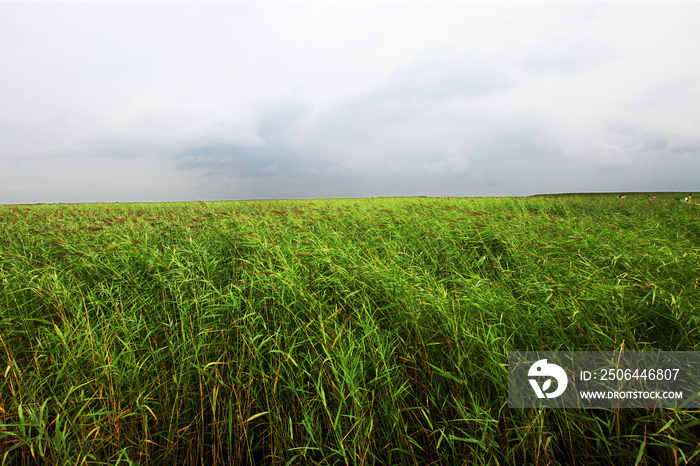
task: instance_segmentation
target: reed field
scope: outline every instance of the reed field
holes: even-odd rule
[[[0,464],[92,464],[467,465],[700,465],[700,413],[696,410],[508,409],[508,352],[529,350],[652,351],[700,351],[700,206],[660,193],[654,201],[647,194],[577,195],[512,198],[409,198],[0,206]]]

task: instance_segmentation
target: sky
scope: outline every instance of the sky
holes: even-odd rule
[[[366,3],[225,3],[15,3],[0,3],[0,204],[27,203],[124,202],[396,196],[519,196],[548,193],[587,192],[700,191],[700,3]]]

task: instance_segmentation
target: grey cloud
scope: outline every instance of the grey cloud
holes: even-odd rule
[[[606,128],[611,132],[613,136],[621,138],[625,142],[625,146],[631,148],[632,151],[639,156],[661,156],[665,154],[677,154],[681,155],[686,154],[700,156],[700,138],[679,137],[669,133],[668,131],[664,132],[641,127],[635,124],[617,121],[606,124]]]
[[[619,134],[623,135],[633,133],[637,130],[637,126],[633,124],[625,123],[617,121],[618,122],[612,122],[607,124],[606,127],[609,131]]]
[[[176,168],[183,169],[204,168],[208,170],[208,175],[221,174],[241,178],[278,176],[282,174],[293,177],[303,177],[318,174],[325,170],[329,167],[329,163],[316,156],[314,151],[309,148],[292,147],[279,144],[272,144],[259,147],[254,147],[231,144],[215,144],[193,147],[182,151],[176,158],[177,162]]]
[[[492,159],[497,158],[512,161],[520,159],[533,162],[553,157],[559,157],[563,154],[561,148],[554,144],[547,135],[537,128],[520,122],[512,124],[512,126],[498,126],[490,130],[490,134],[486,140],[488,146],[483,150]]]
[[[657,151],[664,150],[668,146],[670,141],[669,138],[659,137],[655,137],[651,136],[644,139],[644,150],[651,151]]]
[[[385,83],[371,91],[339,103],[324,115],[319,124],[319,133],[354,142],[361,138],[366,138],[392,126],[404,125],[416,119],[425,118],[428,111],[441,102],[453,99],[468,99],[489,95],[512,86],[513,82],[509,76],[496,68],[494,64],[475,59],[449,60],[436,58],[418,61],[395,71]]]
[[[286,102],[266,108],[259,118],[257,133],[264,144],[255,146],[231,143],[192,143],[186,148],[179,150],[175,158],[177,162],[176,167],[181,169],[204,168],[209,170],[209,174],[223,174],[240,178],[277,176],[283,174],[296,177],[317,173],[328,166],[328,162],[324,161],[309,144],[303,144],[296,140],[302,131],[300,123],[313,107],[299,102]]]
[[[674,105],[679,112],[686,105],[690,106],[697,103],[700,90],[700,79],[693,77],[683,77],[666,81],[650,87],[640,94],[627,105],[634,111],[658,111],[659,108],[667,107]]]
[[[602,64],[621,56],[621,50],[613,43],[605,41],[586,40],[564,36],[560,36],[532,47],[523,62],[531,70],[540,73],[554,72],[563,73],[571,73],[584,71]]]
[[[291,102],[287,101],[268,108],[264,110],[257,132],[260,137],[267,142],[278,142],[284,144],[295,137],[301,131],[300,124],[301,120],[314,108],[312,106],[301,102]]]
[[[664,149],[668,148],[669,143],[671,142],[671,138],[667,137],[649,135],[642,138],[643,143],[642,147],[642,151],[653,152],[663,151]]]
[[[507,76],[494,70],[492,65],[475,59],[465,59],[454,61],[441,58],[434,58],[419,61],[397,70],[386,83],[368,96],[372,100],[383,101],[416,97],[432,101],[454,98],[467,98],[490,94],[496,91],[510,87],[512,80]]]
[[[293,177],[350,174],[366,176],[376,170],[407,174],[419,172],[427,176],[464,171],[469,162],[463,155],[447,152],[435,146],[434,138],[426,134],[425,141],[418,144],[408,142],[400,135],[410,131],[413,120],[426,121],[444,131],[454,131],[454,121],[441,128],[440,122],[449,116],[436,114],[436,105],[451,99],[465,99],[487,95],[512,85],[510,78],[483,61],[458,61],[435,58],[413,63],[396,71],[385,83],[370,91],[339,103],[317,116],[310,129],[305,130],[301,123],[313,110],[309,105],[298,102],[289,102],[266,109],[259,118],[257,133],[265,145],[255,147],[237,144],[198,144],[181,151],[178,157],[178,169],[207,168],[213,173],[223,173],[240,177],[268,177],[283,174]],[[359,147],[363,148],[363,165],[359,167],[348,162]]]
[[[674,145],[668,149],[672,153],[680,155],[690,155],[696,158],[696,161],[700,162],[700,139],[692,142],[685,144]]]
[[[499,70],[497,63],[431,60],[421,61],[397,70],[385,83],[365,93],[338,103],[302,125],[312,109],[303,103],[291,102],[266,110],[260,117],[257,132],[264,145],[258,146],[224,143],[194,144],[180,152],[177,161],[180,169],[206,168],[210,175],[221,174],[245,180],[247,189],[257,197],[313,197],[399,195],[533,194],[540,192],[590,191],[591,179],[597,190],[639,189],[640,168],[611,172],[611,166],[566,157],[562,149],[536,120],[497,121],[475,115],[468,105],[459,105],[457,114],[443,104],[455,99],[466,100],[491,95],[512,85],[510,77]],[[623,121],[612,121],[606,125],[609,132],[648,160],[659,160],[659,154],[682,149],[669,135],[645,133],[638,125]],[[541,71],[570,71],[593,64],[600,58],[557,62],[557,53],[541,53],[539,58],[549,56],[549,60],[533,61],[531,65]],[[578,59],[594,53],[592,46],[578,54]],[[562,50],[578,47],[569,43]],[[691,143],[684,150],[698,148]]]
[[[527,188],[537,192],[538,186],[554,185],[563,181],[575,179],[575,173],[569,169],[570,165],[564,158],[562,149],[545,133],[524,122],[513,122],[509,126],[499,125],[492,127],[479,139],[473,142],[470,170],[473,180],[487,188],[498,188],[504,194],[514,194],[516,187],[521,191]]]
[[[230,144],[215,144],[195,147],[183,151],[178,158],[180,162],[175,166],[181,169],[204,168],[208,169],[210,174],[224,174],[239,177],[255,177],[268,176],[282,172],[293,173],[299,169],[294,166],[299,160],[290,153],[285,154],[281,151],[268,147],[253,147]]]

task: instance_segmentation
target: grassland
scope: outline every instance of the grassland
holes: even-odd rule
[[[653,201],[645,195],[611,196],[570,196],[523,198],[414,198],[130,204],[0,206],[0,463],[5,464],[443,464],[521,465],[526,464],[698,464],[700,460],[700,414],[696,411],[644,410],[547,410],[507,408],[507,352],[535,350],[700,350],[700,207],[661,196]]]

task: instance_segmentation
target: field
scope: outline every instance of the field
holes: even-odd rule
[[[579,465],[700,464],[700,413],[696,411],[507,409],[507,352],[530,350],[700,350],[700,206],[672,199],[678,195],[629,194],[624,200],[608,194],[518,198],[400,198],[129,204],[0,206],[0,463],[5,464],[388,464]]]

